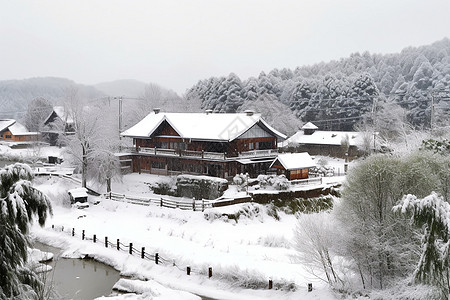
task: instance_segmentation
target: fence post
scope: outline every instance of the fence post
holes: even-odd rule
[[[155,255],[155,264],[159,264],[159,255],[157,252]]]
[[[212,267],[209,267],[208,272],[208,277],[211,278],[212,276]]]
[[[193,211],[195,211],[195,197],[193,197],[192,204]]]
[[[61,229],[62,232],[64,232],[64,226],[62,226]]]
[[[117,250],[120,250],[120,242],[118,238],[117,241]]]
[[[54,223],[53,225],[52,223],[52,229],[56,228],[55,227]]]
[[[273,283],[272,279],[269,279],[269,289],[272,289],[273,287]]]
[[[187,275],[190,275],[191,271],[191,267],[189,266],[187,266]]]
[[[312,283],[308,283],[308,292],[311,292],[312,290]]]
[[[204,200],[202,197],[202,212],[204,212],[205,206]]]
[[[145,247],[142,247],[141,252],[141,258],[144,259],[145,257]]]
[[[96,234],[94,234],[93,237],[93,242],[96,243]]]
[[[160,207],[164,206],[163,205],[163,198],[161,198],[160,201]]]
[[[72,228],[72,236],[75,236],[75,228]]]
[[[112,197],[112,192],[110,190],[109,194],[109,198],[111,201]]]
[[[86,239],[85,238],[85,230],[82,230],[82,240]]]
[[[108,238],[109,237],[105,236],[105,248],[108,248]]]
[[[133,243],[130,243],[129,246],[129,254],[132,255],[133,249]]]

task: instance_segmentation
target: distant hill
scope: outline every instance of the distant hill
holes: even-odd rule
[[[90,99],[104,96],[104,94],[92,86],[89,86],[78,84],[68,79],[51,77],[40,77],[36,78],[33,78],[21,80],[10,80],[0,81],[0,118],[12,118],[19,119],[25,112],[29,102],[38,97],[42,97],[48,100],[54,104],[60,103],[67,93],[70,88],[77,88],[79,96],[88,99]]]
[[[142,82],[136,80],[130,79],[123,80],[118,80],[109,82],[105,82],[94,85],[95,88],[100,91],[109,96],[120,96],[137,97],[141,97],[144,93],[146,84]]]

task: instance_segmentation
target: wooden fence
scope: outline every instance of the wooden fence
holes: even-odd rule
[[[107,198],[116,201],[124,202],[141,205],[148,206],[152,205],[157,206],[168,208],[178,208],[184,210],[203,211],[207,208],[212,208],[213,204],[211,200],[199,200],[193,199],[189,202],[185,200],[177,200],[169,199],[161,197],[159,198],[153,197],[149,197],[129,196],[113,192],[103,194]]]
[[[158,252],[152,254],[147,251],[145,246],[138,246],[132,242],[127,243],[123,243],[118,239],[112,239],[106,236],[104,237],[97,236],[96,234],[88,235],[85,230],[78,231],[74,228],[64,228],[64,226],[58,226],[52,225],[52,229],[59,232],[64,232],[69,234],[73,237],[81,238],[81,240],[88,241],[102,245],[106,248],[115,249],[118,251],[126,252],[130,255],[139,257],[144,260],[151,261],[159,265],[177,267],[181,271],[185,271],[188,276],[192,274],[207,275],[210,279],[213,275],[213,268],[209,265],[208,270],[194,269],[190,266],[180,266],[176,264],[175,260],[162,257]],[[268,289],[273,289],[273,280],[268,278]],[[308,291],[312,290],[312,285],[308,283]]]

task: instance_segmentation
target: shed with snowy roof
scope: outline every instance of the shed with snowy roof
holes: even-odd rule
[[[288,180],[303,179],[307,179],[309,176],[309,169],[315,166],[314,161],[308,153],[304,152],[305,153],[287,153],[279,154],[277,158],[275,158],[270,167],[277,169],[277,174],[284,174]]]
[[[284,141],[281,146],[295,152],[307,152],[311,155],[320,155],[344,158],[347,152],[350,159],[363,155],[360,149],[363,143],[363,136],[361,132],[337,131],[320,131],[313,123],[309,122],[303,126],[301,131],[299,131]],[[348,144],[348,149],[343,145]]]
[[[68,193],[70,197],[71,203],[72,204],[78,202],[83,203],[87,202],[88,197],[87,190],[86,188],[80,187],[82,188],[77,188],[68,190]]]

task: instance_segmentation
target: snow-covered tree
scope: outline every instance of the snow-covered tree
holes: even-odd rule
[[[52,111],[52,104],[47,99],[40,97],[34,99],[28,103],[27,111],[24,117],[25,125],[29,131],[36,132],[41,130],[44,121],[49,115]]]
[[[27,255],[27,248],[29,244],[28,231],[33,218],[37,218],[38,222],[42,226],[46,221],[48,214],[52,212],[51,205],[48,198],[41,192],[32,186],[31,181],[33,177],[30,167],[24,164],[16,163],[17,164],[7,166],[0,171],[0,281],[0,299],[22,299],[17,297],[21,296],[25,299],[32,299],[36,298],[36,294],[32,292],[31,288],[35,289],[40,288],[43,284],[33,272],[25,266]]]
[[[113,178],[118,178],[121,176],[120,165],[120,161],[118,157],[111,151],[104,149],[94,149],[93,154],[89,158],[90,161],[89,166],[90,175],[96,178],[99,183],[103,183],[106,182],[106,192],[111,192],[111,182]]]
[[[397,205],[393,207],[393,211],[405,215],[410,215],[415,226],[423,231],[421,242],[421,254],[416,268],[413,274],[413,280],[416,282],[436,285],[442,290],[443,298],[448,299],[450,292],[450,276],[449,272],[450,246],[450,204],[443,199],[442,197],[435,193],[431,193],[430,195],[421,199],[411,194],[406,195]]]

